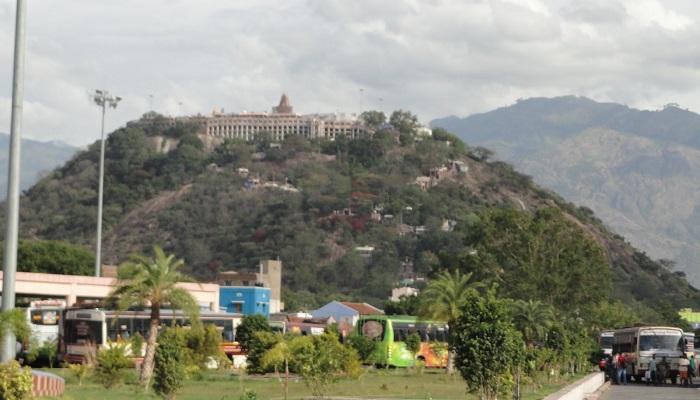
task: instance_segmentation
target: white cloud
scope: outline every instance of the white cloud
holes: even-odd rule
[[[116,110],[110,110],[106,124],[110,130],[147,111],[152,100],[155,110],[166,113],[208,113],[214,108],[233,110],[268,110],[278,99],[281,92],[287,92],[299,112],[356,111],[361,108],[412,109],[424,120],[451,114],[466,115],[510,103],[519,97],[576,94],[643,107],[656,107],[674,100],[691,109],[700,110],[700,33],[697,28],[700,6],[692,0],[601,0],[582,2],[574,0],[408,0],[378,1],[312,0],[223,2],[212,0],[143,1],[46,0],[29,3],[25,122],[26,136],[85,145],[99,137],[99,113],[87,94],[96,88],[105,88],[125,98]],[[0,132],[9,130],[14,0],[0,1]]]

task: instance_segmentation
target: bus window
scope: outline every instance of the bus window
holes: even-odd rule
[[[362,321],[361,332],[362,330],[362,335],[371,339],[378,341],[384,340],[385,327],[386,321],[366,320]]]
[[[60,314],[59,310],[45,310],[37,309],[35,310],[31,310],[31,323],[35,325],[43,325],[54,326],[59,324],[60,318]]]
[[[676,335],[642,335],[640,338],[640,351],[661,350],[682,350],[682,336]]]
[[[67,320],[65,320],[64,323],[64,337],[65,343],[70,344],[91,343],[99,345],[103,344],[102,331],[102,321]]]

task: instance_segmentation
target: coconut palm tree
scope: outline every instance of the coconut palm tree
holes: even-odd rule
[[[468,273],[464,274],[458,270],[454,272],[443,271],[439,273],[436,279],[430,281],[427,287],[421,292],[421,302],[420,313],[422,317],[435,319],[445,321],[451,326],[453,326],[462,313],[462,308],[466,301],[470,292],[484,287],[481,282],[472,281],[473,273]],[[447,372],[452,374],[454,355],[452,351],[448,351]],[[451,338],[452,334],[450,333],[448,340],[451,344]]]
[[[552,307],[539,301],[527,300],[529,301],[517,300],[512,305],[513,322],[516,327],[522,334],[524,340],[528,347],[532,347],[537,340],[544,340],[548,329],[552,324],[554,317]]]
[[[191,294],[184,289],[177,287],[176,283],[191,280],[185,275],[178,271],[184,264],[183,260],[176,259],[174,255],[166,255],[160,247],[154,245],[154,257],[150,258],[140,255],[133,255],[130,260],[120,265],[118,272],[118,285],[111,293],[108,299],[117,309],[124,310],[136,305],[140,306],[149,305],[151,310],[150,325],[144,360],[141,371],[140,382],[144,387],[148,387],[153,371],[155,350],[160,319],[160,310],[162,306],[168,304],[174,309],[182,310],[193,321],[198,320],[198,306]]]

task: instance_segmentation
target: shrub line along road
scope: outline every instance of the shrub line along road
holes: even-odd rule
[[[650,386],[635,384],[630,384],[626,385],[612,385],[601,398],[601,400],[613,400],[617,399],[644,400],[697,400],[700,396],[700,386],[696,385],[689,388],[669,385],[663,386]]]

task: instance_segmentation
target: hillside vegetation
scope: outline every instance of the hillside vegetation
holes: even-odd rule
[[[670,267],[677,263],[676,272],[685,273],[693,284],[700,285],[700,270],[696,261],[700,255],[700,172],[700,115],[670,104],[657,111],[644,111],[613,103],[600,103],[586,98],[567,96],[554,98],[535,98],[517,101],[514,105],[464,118],[451,117],[435,120],[432,124],[452,131],[468,142],[495,150],[498,159],[515,164],[516,168],[534,177],[536,182],[555,191],[571,201],[590,208],[616,232],[628,238],[633,244]]]
[[[487,160],[488,151],[470,148],[448,132],[437,129],[432,137],[415,137],[412,125],[396,123],[400,130],[381,129],[370,139],[328,142],[289,137],[278,148],[263,137],[258,143],[224,142],[210,152],[186,125],[163,131],[132,126],[112,132],[107,143],[105,193],[105,263],[118,263],[134,252],[146,252],[155,243],[184,258],[190,273],[203,280],[212,279],[219,270],[253,270],[261,258],[280,258],[283,262],[284,299],[289,309],[311,308],[332,298],[358,299],[380,305],[400,279],[432,276],[443,269],[459,269],[473,274],[512,299],[538,299],[577,314],[596,315],[603,327],[620,323],[621,316],[653,322],[676,322],[677,308],[700,305],[700,295],[684,278],[665,269],[604,228],[589,209],[576,207],[537,185],[505,163]],[[92,247],[94,236],[98,146],[94,144],[28,190],[22,200],[21,230],[23,238],[60,239]],[[160,153],[153,144],[165,137],[177,139],[174,150]]]

